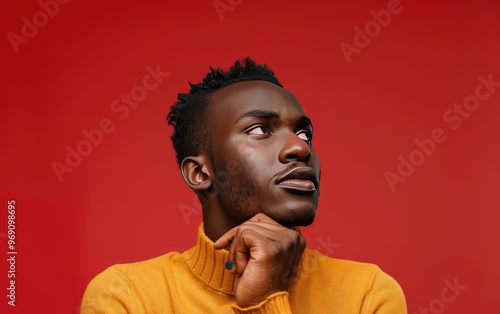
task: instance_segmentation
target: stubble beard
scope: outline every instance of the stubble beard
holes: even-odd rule
[[[226,186],[221,186],[221,198],[226,200],[225,204],[229,204],[230,208],[225,209],[228,214],[242,223],[259,213],[269,214],[265,208],[267,204],[259,204],[256,185],[244,171],[237,176],[232,176],[230,180]],[[315,208],[310,210],[311,214],[307,216],[297,216],[291,219],[283,220],[277,219],[274,217],[270,217],[282,225],[289,228],[297,226],[309,226],[314,220],[318,201],[317,197],[315,201],[311,206]]]

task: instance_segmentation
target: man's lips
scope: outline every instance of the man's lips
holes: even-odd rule
[[[275,183],[281,187],[287,189],[309,192],[312,192],[316,190],[318,184],[314,170],[308,167],[297,167],[290,170],[276,179]]]

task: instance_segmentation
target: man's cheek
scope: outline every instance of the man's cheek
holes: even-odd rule
[[[237,176],[242,172],[242,168],[240,163],[238,161],[234,160],[230,160],[227,164],[227,171],[230,176]]]

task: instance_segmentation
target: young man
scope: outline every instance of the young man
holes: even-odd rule
[[[189,94],[179,94],[177,103],[172,106],[167,119],[174,127],[172,138],[181,172],[186,183],[198,196],[203,206],[203,221],[198,231],[198,241],[194,247],[183,253],[172,252],[144,262],[112,266],[96,277],[89,285],[83,298],[82,313],[377,313],[406,313],[406,305],[403,293],[397,282],[374,265],[330,258],[312,250],[305,249],[305,241],[298,228],[313,223],[319,196],[320,168],[318,157],[312,146],[313,130],[311,122],[292,93],[283,88],[270,69],[248,58],[242,63],[238,61],[228,71],[212,69],[200,84],[192,85]]]

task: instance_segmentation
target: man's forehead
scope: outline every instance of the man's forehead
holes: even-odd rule
[[[225,116],[229,116],[243,114],[248,111],[258,110],[269,111],[273,111],[279,113],[286,109],[290,113],[304,115],[303,111],[298,101],[293,94],[281,87],[266,81],[247,81],[235,83],[223,88],[212,95],[212,101],[216,112],[223,112]]]

